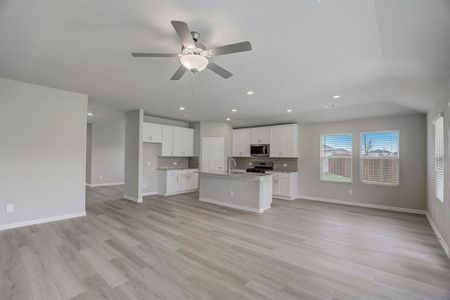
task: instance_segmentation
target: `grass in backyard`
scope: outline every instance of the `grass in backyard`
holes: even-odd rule
[[[322,180],[328,181],[343,182],[351,182],[351,178],[334,174],[332,173],[326,173],[322,175]]]

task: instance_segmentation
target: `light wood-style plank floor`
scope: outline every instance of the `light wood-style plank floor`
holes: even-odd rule
[[[9,230],[0,232],[0,299],[257,299],[450,299],[450,264],[425,217],[416,215],[299,200],[289,201],[274,200],[272,209],[260,215],[245,213],[199,202],[195,193],[164,198],[159,196],[146,197],[141,205],[121,199],[122,187],[103,187],[87,189],[87,217]]]

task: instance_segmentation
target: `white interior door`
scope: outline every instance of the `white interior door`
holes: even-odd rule
[[[225,173],[224,143],[224,137],[203,137],[202,142],[202,163],[201,167],[203,172],[210,173]]]

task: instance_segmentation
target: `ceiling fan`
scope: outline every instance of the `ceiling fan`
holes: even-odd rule
[[[207,68],[222,77],[226,79],[232,76],[233,74],[209,60],[211,57],[216,56],[253,50],[249,41],[242,42],[209,49],[208,49],[201,43],[199,41],[200,34],[198,32],[190,31],[188,26],[185,22],[179,21],[170,21],[182,42],[181,52],[176,54],[154,53],[142,53],[132,52],[132,57],[178,57],[180,61],[181,65],[171,78],[171,80],[179,80],[184,74],[188,70],[194,73],[201,71]]]

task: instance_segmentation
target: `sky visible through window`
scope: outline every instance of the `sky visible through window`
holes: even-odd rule
[[[370,145],[370,151],[379,150],[386,150],[393,153],[398,153],[398,149],[399,131],[387,131],[385,132],[366,132],[361,134],[360,144],[361,150],[364,150],[364,145]],[[339,148],[344,149],[350,152],[352,151],[352,136],[348,134],[343,134],[341,135],[327,135],[323,136],[324,144],[335,149]]]
[[[352,152],[352,135],[348,134],[342,134],[340,135],[324,135],[323,137],[324,145],[331,147],[334,149],[344,149],[350,152]]]
[[[392,153],[398,153],[399,135],[399,131],[386,131],[384,132],[369,132],[361,133],[360,144],[361,151],[364,152],[366,147],[369,147],[368,151],[383,150],[388,151]]]

